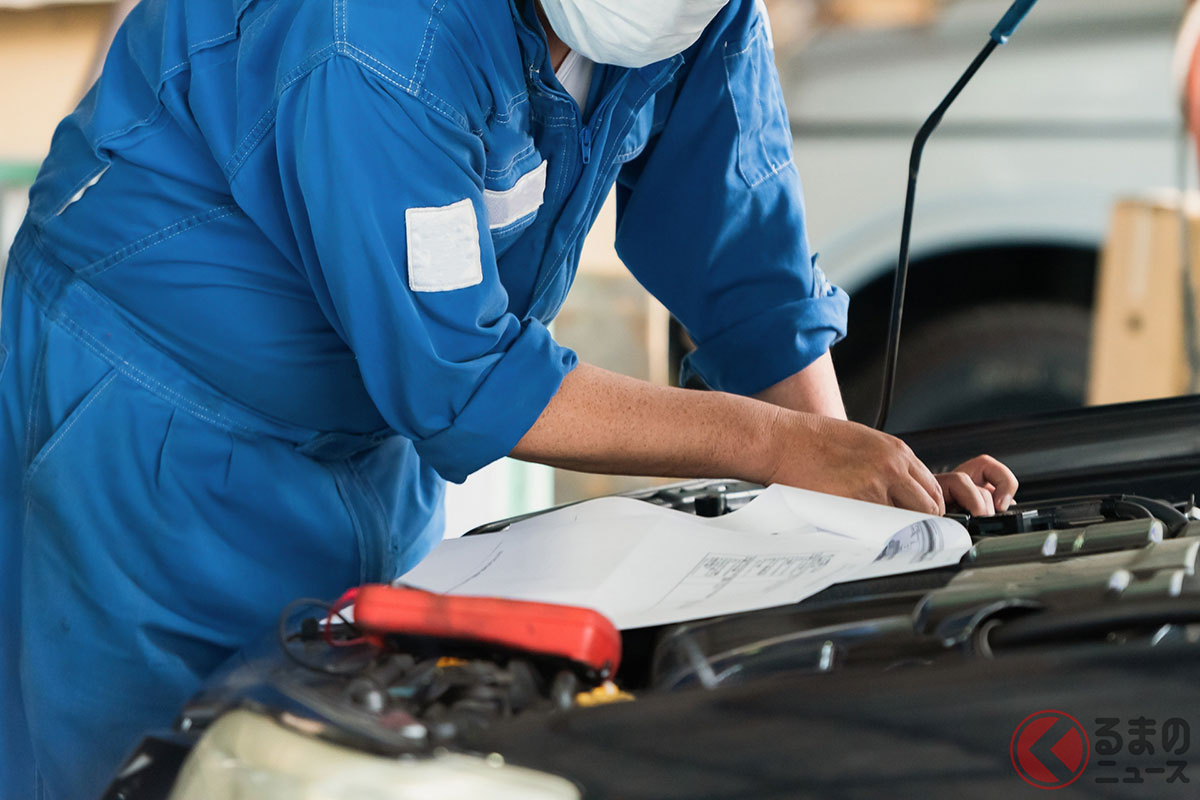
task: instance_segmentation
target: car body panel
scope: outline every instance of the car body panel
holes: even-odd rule
[[[998,50],[953,108],[927,150],[918,199],[913,254],[916,262],[932,254],[984,244],[1057,243],[1098,247],[1104,238],[1113,201],[1120,196],[1175,182],[1179,124],[1171,79],[1171,61],[1180,8],[1175,0],[1058,0],[1038,5],[1012,43]],[[852,293],[894,267],[912,136],[985,42],[987,33],[1009,4],[1006,0],[964,0],[950,5],[933,27],[882,31],[842,29],[821,33],[781,65],[796,141],[796,160],[806,191],[811,238],[831,279]]]

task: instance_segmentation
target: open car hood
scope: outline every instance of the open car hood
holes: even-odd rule
[[[997,796],[1050,787],[1036,778],[1063,780],[1063,796],[1114,796],[1125,792],[1184,793],[1192,708],[1200,708],[1200,688],[1192,677],[1200,662],[1200,515],[1192,501],[1200,482],[1200,399],[1188,398],[1077,411],[1014,422],[922,432],[905,437],[932,467],[950,467],[983,450],[1011,464],[1023,480],[1018,510],[994,519],[965,520],[977,545],[958,567],[836,585],[795,606],[624,632],[625,657],[616,681],[637,700],[590,708],[555,695],[553,675],[525,667],[522,653],[478,653],[466,665],[423,651],[385,664],[351,651],[320,654],[344,676],[314,672],[284,659],[274,639],[240,658],[182,712],[174,731],[150,735],[108,795],[133,800],[169,796],[180,764],[206,730],[234,709],[249,709],[275,719],[305,720],[311,735],[353,750],[420,760],[447,751],[492,758],[569,780],[587,798]],[[723,514],[747,502],[757,489],[733,482],[701,481],[636,494],[640,499],[704,515]],[[411,683],[423,662],[428,670],[473,670],[481,685],[417,708]],[[1022,732],[1045,721],[1045,713],[1059,714],[1044,736]],[[508,691],[519,683],[528,690],[517,699]],[[363,678],[383,692],[363,693]]]

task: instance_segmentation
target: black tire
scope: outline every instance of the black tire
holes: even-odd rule
[[[1091,324],[1089,311],[1077,306],[1054,303],[1010,303],[972,309],[926,323],[902,336],[895,398],[887,429],[898,432],[1077,408],[1085,403]],[[844,393],[851,418],[872,424],[878,407],[882,355],[844,379]]]

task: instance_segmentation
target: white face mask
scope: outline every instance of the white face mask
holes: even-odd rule
[[[594,62],[632,68],[639,68],[680,54],[697,42],[705,29],[730,0],[540,0],[551,26],[560,39],[571,48]]]

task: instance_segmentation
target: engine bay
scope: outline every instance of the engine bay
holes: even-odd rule
[[[958,567],[836,585],[796,605],[698,621],[622,632],[622,666],[611,676],[547,653],[498,649],[475,641],[448,641],[396,634],[376,643],[365,642],[351,620],[325,628],[341,612],[305,600],[284,614],[278,644],[291,662],[252,661],[239,669],[256,671],[256,680],[243,675],[196,699],[184,712],[181,728],[195,731],[235,704],[261,705],[265,686],[332,723],[335,736],[372,751],[421,753],[436,747],[465,745],[502,720],[690,690],[732,687],[779,675],[817,675],[849,671],[887,672],[976,659],[991,660],[1030,648],[1084,644],[1139,647],[1199,638],[1200,604],[1187,602],[1197,589],[1196,569],[1200,548],[1200,511],[1189,498],[1164,500],[1125,495],[1100,495],[1031,502],[990,518],[957,517],[971,533],[974,546]],[[731,482],[702,482],[641,493],[642,500],[702,515],[726,514],[754,498],[757,487]]]

